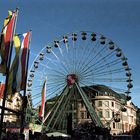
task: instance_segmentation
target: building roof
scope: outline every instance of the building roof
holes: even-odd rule
[[[82,88],[86,94],[94,94],[95,97],[98,93],[98,96],[111,96],[115,97],[115,98],[120,100],[121,99],[127,100],[126,99],[126,98],[125,94],[118,93],[113,90],[110,88],[104,85],[95,85],[91,86],[87,86],[83,87]],[[49,99],[48,101],[51,102],[56,101],[59,97],[61,95],[56,95],[58,96],[55,96]]]
[[[118,99],[126,99],[126,98],[125,94],[119,93],[116,92],[109,87],[104,85],[92,85],[94,86],[83,87],[83,90],[87,91],[85,92],[89,91],[91,94],[91,92],[96,95],[99,94],[97,95],[106,96],[112,96]],[[87,88],[88,90],[86,90]]]

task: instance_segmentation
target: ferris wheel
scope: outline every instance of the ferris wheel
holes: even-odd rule
[[[89,99],[86,93],[94,91],[94,93],[101,92],[94,87],[99,85],[103,85],[107,87],[115,92],[119,94],[125,94],[126,98],[124,100],[130,99],[130,90],[133,86],[131,76],[131,70],[128,64],[127,59],[121,49],[110,39],[101,34],[93,32],[88,32],[82,31],[80,32],[74,32],[63,36],[55,40],[44,47],[38,54],[33,62],[31,67],[29,73],[27,81],[27,87],[26,91],[27,95],[31,95],[32,101],[29,106],[33,109],[38,108],[41,103],[41,93],[44,81],[47,77],[46,88],[46,102],[53,101],[53,105],[49,111],[50,114],[46,113],[49,116],[44,120],[47,120],[47,128],[53,127],[54,128],[57,123],[56,121],[58,120],[60,121],[65,113],[67,107],[71,102],[72,99],[82,99],[90,116],[92,121],[98,126],[103,127],[103,125],[95,110],[91,104]]]

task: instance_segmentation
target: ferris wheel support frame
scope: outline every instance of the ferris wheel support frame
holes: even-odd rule
[[[46,130],[50,130],[53,131],[56,124],[60,119],[63,119],[61,118],[63,115],[63,113],[62,113],[64,110],[66,106],[70,100],[72,93],[68,91],[71,90],[67,88],[69,87],[67,87],[62,94],[62,96],[60,100],[57,105],[57,106],[52,114],[49,115],[51,116],[49,120],[47,120],[48,122],[45,128]],[[77,94],[79,94],[81,97],[91,117],[91,119],[95,124],[95,125],[103,128],[104,127],[101,121],[93,108],[86,94],[82,89],[83,88],[79,87],[78,83],[74,83],[76,84],[72,85],[76,87],[78,91]],[[52,122],[54,123],[52,124],[54,125],[50,126]],[[67,97],[65,100],[66,95]]]
[[[53,130],[55,126],[57,122],[58,122],[62,119],[64,118],[62,117],[64,112],[64,111],[69,103],[70,101],[71,96],[72,96],[71,92],[68,92],[67,98],[66,99],[62,99],[64,100],[59,112],[58,111],[57,117],[56,117],[52,127]]]
[[[69,91],[67,86],[62,93],[62,97],[61,97],[59,102],[58,100],[58,103],[56,107],[57,108],[53,108],[56,109],[49,115],[50,117],[51,115],[50,120],[48,116],[48,119],[46,119],[47,123],[45,130],[46,128],[47,132],[50,128],[51,130],[50,125],[52,122],[59,109],[59,108],[62,103],[64,99],[68,93]],[[45,123],[45,122],[44,121],[44,123]]]
[[[43,127],[42,126],[42,130],[44,130],[44,128],[47,130],[50,129],[50,131],[52,131],[56,130],[55,127],[56,126],[58,122],[60,123],[57,128],[59,128],[61,123],[60,122],[62,122],[65,114],[66,112],[67,107],[69,104],[69,103],[74,91],[74,88],[65,87],[69,90],[67,92],[66,89],[61,93],[61,96],[57,103],[53,106],[53,110],[54,108],[55,112],[53,112],[53,115],[50,120],[50,124],[47,125],[47,127]],[[78,84],[76,82],[76,86],[74,86],[78,89],[79,93],[79,96],[80,94],[82,98],[86,107],[87,109],[88,107],[88,112],[93,115],[90,115],[92,119],[92,121],[96,121],[96,125],[100,127],[104,127],[109,129],[110,127],[110,123],[115,119],[113,118],[109,121],[103,126],[102,122],[100,122],[100,120],[95,111],[91,105],[91,103],[90,103],[88,98],[86,94]],[[119,113],[120,113],[121,110],[118,110],[115,114],[115,116]],[[50,125],[52,122],[53,120],[53,124],[50,128]],[[42,125],[46,122],[47,118],[46,119],[42,124]],[[124,107],[123,105],[120,107]],[[67,97],[67,98],[64,97],[68,96]],[[90,109],[90,113],[89,111]]]
[[[92,120],[96,125],[97,126],[104,128],[102,127],[104,127],[102,123],[97,114],[93,108],[90,102],[89,101],[88,97],[87,96],[80,86],[79,87],[78,83],[75,83],[76,86],[82,99],[83,100],[88,112],[89,112],[90,116]]]

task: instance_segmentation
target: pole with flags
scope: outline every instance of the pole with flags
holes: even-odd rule
[[[29,61],[30,47],[29,48],[31,41],[31,35],[32,31],[30,30],[27,34],[26,40],[23,41],[25,41],[23,45],[24,45],[25,49],[22,50],[21,61],[22,65],[21,63],[22,69],[22,73],[21,80],[22,78],[21,82],[22,81],[20,85],[21,90],[24,90],[23,97],[22,109],[22,113],[23,113],[21,117],[21,125],[20,134],[22,134],[24,130],[25,114],[25,110],[27,102],[26,91],[26,85],[27,81],[28,69]]]
[[[16,54],[10,69],[9,75],[8,88],[9,96],[12,96],[12,93],[19,92],[23,90],[23,92],[26,88],[26,84],[28,65],[29,48],[29,44],[31,36],[31,31],[21,34],[16,34],[14,37],[14,45],[16,49]]]
[[[5,75],[6,75],[5,83],[5,87],[4,92],[2,104],[1,116],[0,125],[1,126],[0,129],[0,140],[1,138],[1,137],[3,126],[4,113],[5,109],[4,110],[5,106],[6,98],[8,93],[7,92],[7,88],[9,76],[9,72],[11,60],[13,45],[13,37],[15,33],[17,18],[18,14],[18,10],[17,8],[14,12],[10,11],[9,14],[8,18],[6,18],[4,22],[4,26],[2,30],[0,46],[0,50],[1,60],[2,61],[0,67],[0,72],[4,74]]]

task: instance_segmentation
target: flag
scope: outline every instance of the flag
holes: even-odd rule
[[[9,74],[8,85],[8,92],[9,94],[17,92],[21,92],[20,91],[25,89],[26,79],[27,72],[27,68],[29,52],[29,44],[30,40],[31,32],[29,32],[22,34],[14,35],[13,39],[15,48],[15,53],[16,51],[15,57],[10,68]]]
[[[45,103],[46,93],[46,79],[43,85],[42,92],[42,97],[41,106],[39,112],[39,117],[43,118],[44,119]]]
[[[0,40],[0,54],[1,58],[0,69],[0,73],[6,74],[6,70],[8,65],[8,62],[10,57],[10,53],[12,45],[13,36],[14,32],[15,24],[17,13],[18,12],[13,11],[15,12],[9,11],[9,15],[8,16],[4,21],[3,29],[2,30]]]
[[[4,90],[5,88],[5,84],[4,83],[0,83],[0,101],[3,97]]]

